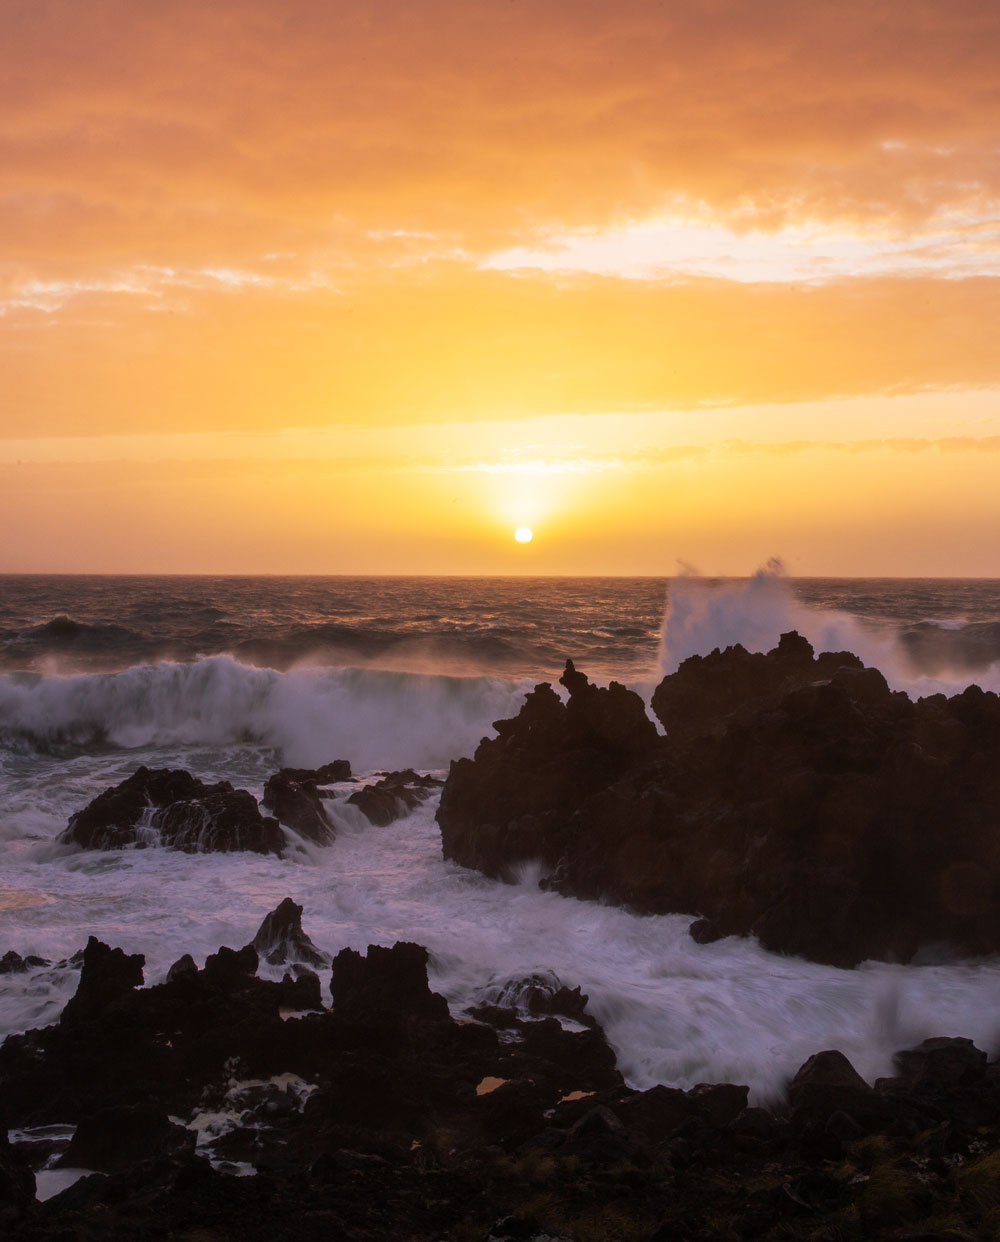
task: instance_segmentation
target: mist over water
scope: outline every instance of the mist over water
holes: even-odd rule
[[[457,1010],[503,979],[547,968],[585,991],[634,1085],[728,1080],[751,1083],[757,1098],[769,1099],[812,1051],[838,1046],[868,1078],[888,1071],[893,1051],[933,1034],[970,1036],[992,1055],[1000,1051],[1000,963],[994,960],[839,970],[765,953],[754,941],[730,939],[699,947],[687,935],[689,913],[648,918],[539,891],[530,867],[515,884],[501,884],[442,861],[434,800],[388,828],[374,828],[344,801],[356,784],[338,786],[338,840],[322,849],[287,834],[287,856],[187,855],[157,848],[79,854],[54,843],[72,813],[140,766],[185,767],[203,780],[226,779],[260,797],[265,779],[284,762],[305,767],[347,757],[358,774],[408,766],[443,772],[451,759],[471,753],[495,720],[513,715],[535,681],[557,679],[567,655],[596,680],[616,678],[647,692],[686,657],[739,641],[753,651],[773,648],[782,632],[798,628],[818,650],[853,650],[911,695],[1000,683],[991,636],[1000,612],[1000,583],[790,582],[772,568],[744,581],[672,580],[638,580],[126,580],[4,579],[0,585],[0,948],[60,961],[82,947],[89,934],[147,957],[146,982],[156,982],[185,951],[201,961],[223,943],[235,948],[250,941],[263,916],[287,895],[304,905],[304,927],[325,950],[410,939],[429,946],[433,983]],[[53,1021],[76,985],[76,971],[56,965],[25,976],[0,976],[2,1032]]]
[[[843,608],[817,607],[807,601],[812,591],[798,592],[784,574],[780,562],[772,561],[747,580],[718,583],[686,575],[672,580],[658,649],[659,676],[674,672],[685,659],[739,643],[751,652],[764,652],[775,646],[781,634],[795,629],[810,641],[815,651],[850,651],[883,673],[891,687],[915,698],[935,693],[955,694],[974,680],[984,689],[1000,688],[1000,622],[953,617],[934,620],[923,616],[908,625],[893,624],[882,616],[860,616]],[[983,593],[994,597],[994,584],[984,584]],[[906,594],[920,594],[910,585]]]

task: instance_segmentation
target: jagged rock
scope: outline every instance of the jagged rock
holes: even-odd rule
[[[749,653],[740,643],[721,651],[717,648],[707,656],[693,656],[683,662],[675,673],[663,679],[654,692],[650,705],[671,738],[721,732],[727,717],[737,710],[758,709],[775,702],[791,690],[834,676],[841,668],[863,670],[863,662],[851,653],[824,653],[815,661],[810,643],[794,630],[781,636],[777,647],[767,653]]]
[[[238,790],[225,780],[209,787],[184,771],[141,767],[117,787],[107,789],[83,809],[73,815],[58,841],[88,849],[116,849],[157,844],[190,853],[242,851],[279,854],[285,842],[276,819],[261,816],[256,800],[246,790]]]
[[[217,988],[228,991],[243,986],[255,976],[259,961],[257,952],[253,945],[247,945],[237,951],[223,945],[216,953],[206,958],[203,974],[206,982]]]
[[[332,960],[331,955],[319,950],[302,929],[301,921],[303,907],[286,897],[275,910],[266,915],[253,939],[252,944],[259,956],[272,965],[280,965],[289,962],[299,962],[315,966],[329,966]]]
[[[134,959],[93,941],[85,951],[81,991],[94,993],[86,1017],[9,1038],[0,1046],[0,1091],[6,1127],[58,1121],[79,1126],[62,1163],[105,1169],[41,1205],[33,1204],[34,1179],[0,1129],[0,1228],[11,1242],[41,1242],[77,1236],[123,1242],[149,1235],[179,1237],[217,1227],[250,1239],[295,1236],[376,1238],[485,1236],[488,1221],[503,1221],[503,1237],[632,1237],[649,1239],[788,1236],[928,1238],[992,1236],[1000,1130],[1000,1112],[969,1114],[973,1097],[990,1100],[999,1071],[966,1039],[933,1039],[897,1055],[898,1077],[873,1090],[836,1051],[811,1057],[792,1084],[790,1121],[745,1105],[747,1088],[727,1083],[633,1091],[625,1086],[600,1030],[566,1031],[553,1017],[525,1021],[512,1041],[477,1023],[454,1022],[426,982],[426,950],[410,944],[339,955],[334,974],[335,1011],[282,1017],[286,987],[254,976],[255,950],[219,950],[201,971],[183,968],[164,984],[138,989]],[[214,1145],[213,1158],[251,1162],[257,1177],[229,1177],[192,1153],[193,1134],[170,1119],[236,1109],[239,1125]]]
[[[627,692],[599,692],[571,665],[562,679],[571,696],[566,706],[546,683],[529,693],[517,718],[496,722],[498,737],[481,741],[473,758],[453,762],[438,811],[444,857],[502,878],[530,859],[543,865],[543,886],[571,896],[618,902],[648,913],[699,913],[691,934],[702,944],[722,936],[756,934],[766,947],[848,967],[868,958],[909,960],[925,945],[945,945],[966,953],[1000,952],[1000,865],[994,843],[996,808],[1000,806],[1000,697],[973,686],[951,700],[939,695],[914,703],[848,652],[814,655],[808,642],[793,631],[768,654],[751,654],[739,646],[686,661],[656,689],[653,702],[667,735],[653,738],[635,723],[642,704]]]
[[[267,780],[261,803],[274,814],[278,821],[307,839],[320,844],[328,844],[336,836],[334,826],[326,814],[313,774],[303,770],[283,769]]]
[[[567,850],[572,817],[587,798],[610,784],[656,745],[656,728],[646,716],[640,697],[614,682],[607,690],[593,687],[569,660],[562,680],[571,694],[565,706],[546,682],[534,687],[517,718],[494,722],[498,737],[481,741],[472,759],[453,760],[438,811],[444,857],[476,868],[493,877],[506,877],[517,863],[534,859],[553,869]]]
[[[428,798],[433,787],[440,783],[432,777],[418,774],[411,769],[398,772],[390,772],[373,784],[366,785],[349,795],[347,802],[357,807],[373,825],[383,827],[408,814]]]
[[[446,1021],[449,1016],[447,1003],[442,996],[430,990],[427,977],[427,948],[408,942],[398,942],[389,948],[370,944],[366,957],[351,949],[342,949],[333,960],[331,989],[334,1011],[342,1021],[370,1024],[406,1018],[418,1018],[430,1021]]]
[[[145,960],[143,954],[127,955],[119,948],[111,948],[91,935],[84,950],[82,971],[76,993],[65,1006],[60,1021],[66,1025],[100,1018],[105,1009],[129,994],[133,989],[142,985]]]

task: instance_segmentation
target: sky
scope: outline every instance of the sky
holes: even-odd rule
[[[0,0],[0,572],[555,574],[747,574],[775,555],[799,575],[1000,576],[1000,3],[988,0],[367,0]]]

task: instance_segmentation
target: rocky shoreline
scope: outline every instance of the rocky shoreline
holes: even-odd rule
[[[563,894],[621,904],[643,913],[696,912],[695,936],[703,941],[729,935],[754,935],[771,950],[848,968],[868,959],[907,962],[922,952],[967,956],[1000,952],[1000,697],[974,685],[950,699],[939,693],[914,702],[848,651],[815,655],[808,641],[791,631],[766,655],[737,646],[687,660],[654,691],[651,706],[664,732],[660,735],[639,696],[613,681],[607,689],[594,686],[569,662],[560,681],[570,696],[565,704],[546,682],[530,693],[516,718],[494,722],[498,737],[483,739],[472,758],[453,761],[438,811],[445,857],[503,879],[521,862],[538,859],[546,870],[545,885]]]
[[[252,944],[211,955],[201,969],[182,956],[159,986],[143,987],[143,959],[91,939],[82,955],[80,986],[55,1025],[9,1038],[0,1049],[0,1104],[3,1110],[0,1145],[0,1213],[5,1237],[21,1242],[115,1239],[403,1239],[499,1242],[503,1239],[638,1240],[754,1238],[954,1240],[993,1237],[1000,1222],[1000,1066],[963,1038],[936,1038],[896,1055],[896,1076],[867,1085],[838,1051],[821,1051],[799,1068],[783,1099],[753,1106],[739,1083],[632,1091],[579,991],[548,975],[505,981],[482,1004],[456,1017],[427,984],[427,950],[409,943],[329,954],[313,944],[301,926],[301,908],[288,898],[265,919]],[[43,1203],[35,1200],[35,1172],[53,1166],[94,1170]],[[257,977],[259,960],[288,965],[280,983]],[[74,1128],[68,1147],[46,1138],[57,1125]]]
[[[836,1049],[816,1050],[774,1100],[753,1100],[739,1082],[633,1090],[579,988],[549,973],[497,980],[459,1014],[428,986],[427,949],[407,941],[359,952],[314,944],[301,924],[302,908],[286,897],[242,948],[221,947],[201,965],[182,953],[162,982],[145,987],[143,959],[92,938],[75,959],[80,985],[54,1025],[9,1037],[0,1048],[0,1231],[13,1242],[197,1242],[344,1239],[350,1242],[693,1242],[758,1238],[818,1242],[958,1242],[1000,1236],[1000,1063],[953,1030],[896,1053],[893,1075],[868,1084]],[[903,962],[934,947],[963,955],[1000,951],[1000,852],[995,843],[1000,791],[1000,698],[977,689],[912,702],[848,652],[820,654],[792,632],[765,656],[733,648],[688,660],[654,692],[655,725],[638,696],[615,683],[599,689],[569,662],[562,678],[567,702],[543,683],[471,758],[453,763],[437,811],[445,857],[502,879],[520,862],[540,862],[548,889],[650,912],[695,912],[694,938],[756,934],[767,947],[846,967],[872,956]],[[267,781],[262,802],[224,782],[206,786],[186,772],[142,768],[71,818],[60,844],[90,850],[165,845],[187,852],[238,849],[280,855],[289,829],[320,847],[337,832],[327,807],[334,797],[378,827],[426,802],[437,781],[406,769],[360,787],[342,759],[317,770],[283,768]],[[49,964],[6,953],[0,973],[27,972]],[[85,1170],[71,1186],[43,1199],[57,1170]]]

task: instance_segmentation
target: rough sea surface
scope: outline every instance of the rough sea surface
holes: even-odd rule
[[[147,957],[146,982],[158,982],[175,959],[248,943],[265,914],[287,895],[304,906],[303,926],[327,951],[414,939],[431,949],[432,982],[456,1011],[509,977],[547,968],[587,992],[629,1079],[639,1087],[724,1080],[749,1083],[757,1100],[769,1100],[811,1052],[837,1046],[869,1079],[888,1071],[891,1053],[930,1035],[965,1035],[994,1056],[1000,1051],[1000,960],[953,961],[944,950],[915,965],[869,964],[848,972],[764,952],[754,941],[730,939],[699,947],[686,934],[694,911],[648,918],[539,891],[532,866],[504,885],[442,861],[433,800],[387,828],[374,827],[343,801],[332,804],[340,835],[326,849],[308,845],[289,832],[285,857],[184,854],[158,848],[82,854],[54,843],[72,813],[140,766],[186,768],[202,780],[226,779],[260,797],[265,779],[281,765],[311,766],[346,757],[358,776],[408,766],[445,775],[450,759],[471,753],[496,719],[516,714],[525,692],[540,680],[556,681],[568,656],[595,681],[621,680],[645,695],[685,657],[735,642],[763,651],[795,627],[820,650],[852,650],[913,696],[969,685],[1000,689],[1000,580],[788,580],[766,571],[748,580],[359,578],[0,577],[0,949],[62,962],[92,935]],[[77,972],[59,964],[23,975],[0,975],[0,1035],[53,1021],[76,986]]]

